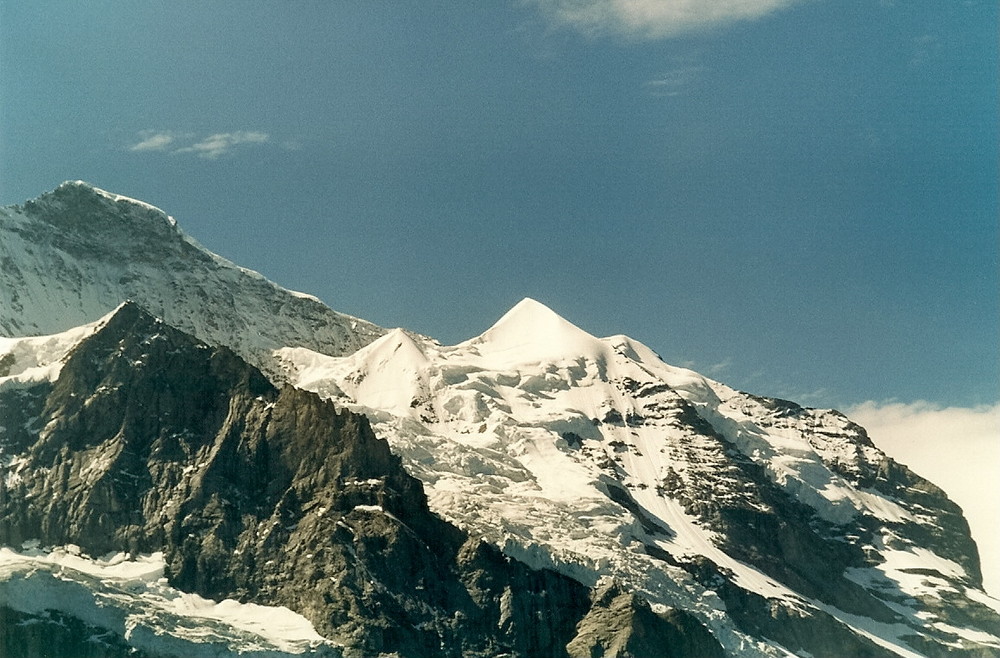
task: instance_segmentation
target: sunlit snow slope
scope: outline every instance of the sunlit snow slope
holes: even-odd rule
[[[835,411],[804,409],[791,403],[744,394],[689,370],[669,366],[647,347],[625,336],[594,338],[534,300],[524,299],[482,335],[455,346],[444,346],[395,330],[350,356],[333,359],[299,347],[277,352],[298,385],[364,411],[426,485],[434,509],[456,523],[490,538],[512,555],[542,566],[553,566],[589,584],[608,574],[625,581],[656,603],[698,611],[731,652],[770,652],[769,648],[733,625],[732,609],[748,597],[782,609],[771,617],[820,616],[833,628],[845,627],[900,655],[922,655],[920,634],[954,648],[981,645],[1000,651],[994,601],[982,594],[975,546],[961,544],[964,520],[938,489],[887,458],[868,439],[863,429]],[[947,601],[964,597],[979,614],[973,622],[952,620]],[[764,629],[775,645],[798,649],[776,629]]]

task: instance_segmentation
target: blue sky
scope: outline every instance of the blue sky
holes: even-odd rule
[[[0,203],[18,203],[74,178],[159,205],[205,246],[288,287],[314,293],[336,309],[388,326],[405,326],[452,344],[479,333],[525,295],[537,298],[592,334],[628,333],[677,365],[687,365],[744,390],[842,408],[872,400],[977,408],[1000,401],[1000,270],[998,266],[998,9],[996,1],[786,0],[691,2],[534,0],[480,3],[316,2],[35,2],[0,5]]]

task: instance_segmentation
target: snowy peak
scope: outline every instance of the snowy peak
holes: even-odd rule
[[[375,409],[389,410],[398,415],[406,414],[416,396],[426,388],[427,371],[430,363],[425,351],[411,336],[401,329],[394,329],[384,336],[345,359],[347,368],[354,374],[342,382],[343,390],[354,399],[364,399]]]
[[[500,318],[492,327],[479,337],[485,341],[498,344],[506,342],[537,342],[543,340],[553,341],[562,337],[582,335],[593,338],[542,303],[527,297],[519,302]]]
[[[171,226],[177,223],[163,211],[157,207],[143,201],[114,193],[97,187],[85,181],[79,180],[67,181],[58,186],[53,193],[58,194],[69,190],[73,190],[82,193],[89,193],[101,197],[117,204],[122,204],[126,206],[132,206],[154,212],[168,219]]]
[[[599,340],[571,323],[540,302],[530,298],[525,298],[511,309],[486,332],[462,345],[476,348],[480,354],[501,356],[523,362],[548,360],[567,355],[588,356],[599,350]]]
[[[103,327],[123,308],[130,303],[126,302],[96,322],[82,325],[54,335],[17,338],[7,338],[0,336],[0,388],[30,385],[39,381],[55,381],[59,374],[62,364],[72,350],[82,341]]]
[[[125,228],[132,230],[150,231],[156,234],[180,236],[175,220],[162,210],[150,204],[98,188],[84,181],[65,181],[55,189],[25,204],[26,209],[34,210],[39,218],[56,227],[86,234]],[[73,209],[67,214],[66,209]]]
[[[361,320],[335,312],[316,298],[284,289],[257,273],[238,266],[208,250],[186,235],[171,217],[154,206],[73,180],[20,206],[0,207],[0,336],[33,336],[54,334],[97,320],[130,298],[155,315],[210,344],[228,346],[260,368],[273,373],[272,350],[286,346],[302,346],[323,354],[349,354],[385,333],[382,329]]]

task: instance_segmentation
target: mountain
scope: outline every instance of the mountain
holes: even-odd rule
[[[388,331],[335,312],[220,259],[188,239],[164,213],[138,202],[74,182],[23,206],[0,210],[0,330],[0,460],[0,620],[12,647],[33,646],[39,635],[10,629],[68,628],[109,639],[106,656],[130,647],[189,656],[207,644],[234,652],[422,655],[737,656],[1000,656],[1000,603],[982,591],[979,556],[960,509],[938,488],[878,450],[861,427],[839,413],[745,393],[664,361],[628,336],[594,337],[536,301],[525,299],[479,336],[451,347],[401,329]],[[286,607],[294,633],[253,635],[262,605]],[[90,604],[55,606],[54,581],[71,584]],[[176,602],[196,595],[201,617],[181,616]]]
[[[682,638],[720,656],[721,650],[705,628],[679,610],[671,616],[653,614],[641,600],[621,602],[623,594],[613,589],[593,598],[583,585],[554,571],[532,569],[431,514],[419,481],[406,473],[386,442],[375,437],[366,419],[291,386],[279,389],[227,348],[211,348],[146,313],[135,304],[124,304],[70,351],[53,380],[21,380],[0,390],[4,418],[29,417],[2,437],[8,470],[0,484],[0,536],[5,544],[75,545],[88,555],[162,553],[163,571],[173,587],[205,597],[287,607],[304,615],[330,643],[329,655],[365,656],[396,652],[409,656],[558,656],[574,641],[584,656],[601,638],[579,637],[576,628],[595,615],[623,627],[628,642],[634,614],[644,614],[642,632]],[[8,599],[52,575],[35,571],[6,586]],[[162,645],[146,641],[145,651],[155,654]],[[106,630],[124,637],[127,624]]]
[[[385,332],[371,323],[333,311],[315,297],[282,289],[255,272],[240,267],[208,251],[183,232],[169,215],[154,207],[77,181],[64,183],[54,190],[22,205],[0,209],[0,336],[25,336],[54,334],[98,319],[126,300],[140,300],[145,308],[175,326],[213,344],[230,346],[258,367],[270,371],[270,350],[287,346],[301,346],[330,355],[349,354]]]
[[[649,348],[625,336],[594,338],[534,300],[525,299],[480,336],[453,347],[394,331],[345,358],[325,357],[297,347],[278,351],[293,383],[365,414],[428,489],[432,507],[460,526],[481,534],[508,553],[536,566],[556,569],[590,585],[609,574],[654,604],[688,609],[713,630],[728,651],[769,654],[768,642],[811,655],[955,655],[997,652],[998,603],[982,593],[979,557],[959,508],[938,488],[879,451],[861,428],[836,411],[807,409],[787,401],[744,394],[689,370],[668,366]],[[860,635],[879,647],[853,644]]]

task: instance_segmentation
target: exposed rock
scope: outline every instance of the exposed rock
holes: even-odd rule
[[[654,656],[661,658],[699,657],[704,658],[724,658],[725,652],[715,639],[696,618],[681,610],[671,609],[659,614],[655,613],[643,598],[625,592],[617,585],[609,582],[594,590],[592,609],[579,624],[577,635],[567,648],[571,658],[592,658],[596,656],[607,658],[641,658]]]
[[[148,204],[100,190],[80,181],[63,183],[56,189],[22,205],[0,208],[0,336],[28,336],[54,333],[97,320],[127,300],[135,300],[155,315],[211,344],[227,345],[256,366],[275,375],[270,350],[286,346],[304,346],[328,354],[350,353],[386,332],[366,321],[334,311],[314,297],[285,290],[255,272],[240,267],[208,251],[184,233],[166,213]]]
[[[155,658],[130,646],[123,637],[106,629],[94,626],[56,610],[48,610],[41,614],[29,614],[20,612],[4,605],[0,605],[0,655],[9,657],[56,658]]]

